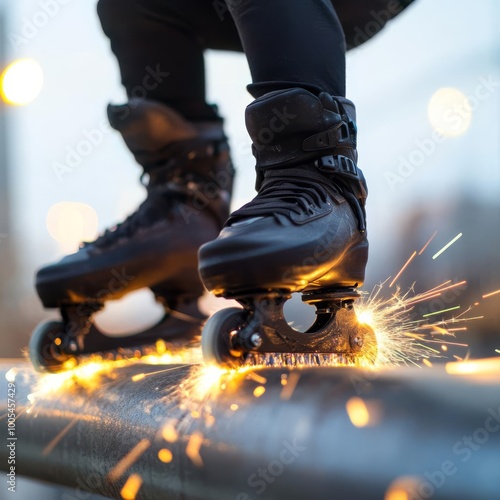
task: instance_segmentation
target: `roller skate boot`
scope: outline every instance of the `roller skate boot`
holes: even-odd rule
[[[170,108],[158,102],[143,100],[134,100],[122,106],[108,106],[108,115],[111,125],[119,131],[143,170],[141,179],[147,190],[147,196],[136,212],[115,227],[106,231],[93,242],[82,244],[78,252],[40,270],[36,277],[36,289],[45,308],[61,308],[62,321],[43,323],[34,330],[29,346],[29,355],[35,367],[41,370],[58,371],[91,353],[104,353],[105,357],[123,356],[149,344],[154,345],[158,339],[183,345],[199,337],[205,316],[198,308],[198,298],[205,292],[197,271],[197,251],[200,245],[216,237],[228,216],[233,177],[233,169],[221,121],[191,123]],[[120,298],[128,293],[143,288],[150,288],[164,308],[165,314],[159,323],[147,330],[131,336],[112,337],[100,332],[93,322],[93,315],[103,308],[106,301]]]
[[[357,165],[355,107],[347,99],[322,93],[317,96],[303,89],[294,88],[268,93],[248,106],[246,113],[247,128],[252,139],[257,173],[257,197],[231,215],[217,239],[202,246],[199,252],[200,274],[207,289],[216,295],[238,300],[242,307],[222,310],[207,321],[202,334],[202,347],[205,360],[225,365],[323,365],[373,363],[377,355],[376,339],[372,328],[358,322],[353,306],[359,295],[358,288],[363,284],[368,254],[365,207],[367,189],[364,177]],[[316,307],[316,321],[306,332],[295,331],[284,319],[283,306],[293,292],[301,292],[303,301]]]

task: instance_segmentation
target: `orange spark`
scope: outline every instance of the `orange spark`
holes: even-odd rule
[[[427,242],[422,248],[419,252],[418,255],[421,255],[425,250],[431,242],[435,237],[437,235],[437,231],[434,231],[434,232]]]
[[[121,495],[124,500],[135,500],[138,492],[142,485],[143,481],[141,476],[137,474],[132,474],[127,480],[123,487],[121,491]]]
[[[483,299],[485,299],[495,295],[500,294],[500,289],[498,290],[497,290],[493,292],[491,292],[482,296]]]
[[[402,274],[407,267],[417,254],[417,253],[415,250],[411,256],[398,273],[391,283],[390,282],[389,288],[391,288],[397,280]]]
[[[114,482],[120,478],[124,474],[127,469],[131,467],[144,452],[148,449],[151,444],[150,440],[146,439],[142,439],[131,451],[124,456],[112,470],[108,475],[108,479],[112,482]]]
[[[77,422],[78,421],[78,417],[72,421],[64,427],[50,443],[46,446],[42,452],[42,455],[45,456],[49,455],[57,445],[60,441]]]
[[[170,420],[166,422],[166,423],[163,427],[161,433],[162,431],[162,436],[164,440],[171,443],[175,443],[178,439],[178,433],[175,427],[175,425],[176,421],[172,420]]]
[[[255,388],[253,392],[253,395],[257,398],[261,397],[266,391],[265,387],[263,386],[259,386]]]
[[[298,371],[292,371],[289,375],[287,382],[284,386],[279,397],[283,400],[289,400],[294,392],[298,382],[300,375]]]
[[[200,449],[204,439],[202,434],[200,432],[196,432],[191,435],[188,443],[186,449],[186,455],[190,458],[194,465],[201,467],[203,466],[203,462],[200,453]]]
[[[173,454],[172,453],[169,449],[163,448],[158,453],[158,457],[162,463],[169,463],[171,462],[173,458]]]

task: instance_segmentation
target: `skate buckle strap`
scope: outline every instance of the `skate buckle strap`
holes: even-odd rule
[[[342,193],[355,212],[358,222],[358,227],[361,232],[365,232],[366,228],[366,216],[364,207],[368,193],[364,176],[362,172],[353,160],[345,156],[341,155],[334,156],[330,155],[319,158],[314,163],[315,166],[330,177],[340,189]]]
[[[310,136],[303,141],[303,151],[318,151],[341,147],[356,148],[357,142],[357,128],[354,121],[346,117],[342,117],[343,119],[333,127],[329,129]]]

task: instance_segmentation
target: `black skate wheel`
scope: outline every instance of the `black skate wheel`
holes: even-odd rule
[[[209,364],[215,364],[225,366],[240,366],[243,362],[243,355],[231,350],[230,339],[232,334],[243,326],[246,314],[243,309],[233,307],[220,310],[210,317],[205,324],[202,333],[201,345],[204,361]]]
[[[34,330],[31,336],[28,347],[29,353],[29,357],[35,369],[41,372],[57,372],[62,370],[64,361],[68,360],[69,356],[63,353],[62,348],[64,344],[65,333],[63,323],[59,321],[48,321],[39,324]]]

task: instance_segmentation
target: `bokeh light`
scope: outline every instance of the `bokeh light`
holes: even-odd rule
[[[89,241],[95,238],[98,225],[98,217],[94,209],[90,206],[84,203],[70,202],[61,202],[54,205],[49,209],[46,220],[46,223],[49,234],[58,242],[62,251],[67,253],[76,251],[82,241]]]
[[[436,91],[431,98],[428,107],[428,116],[431,124],[434,129],[445,137],[454,137],[462,135],[469,129],[472,119],[472,108],[466,95],[456,88],[445,87]]]
[[[0,91],[2,98],[6,103],[17,106],[26,105],[33,101],[39,94],[43,86],[44,78],[41,66],[34,59],[21,59],[13,62],[4,70],[0,78]]]

